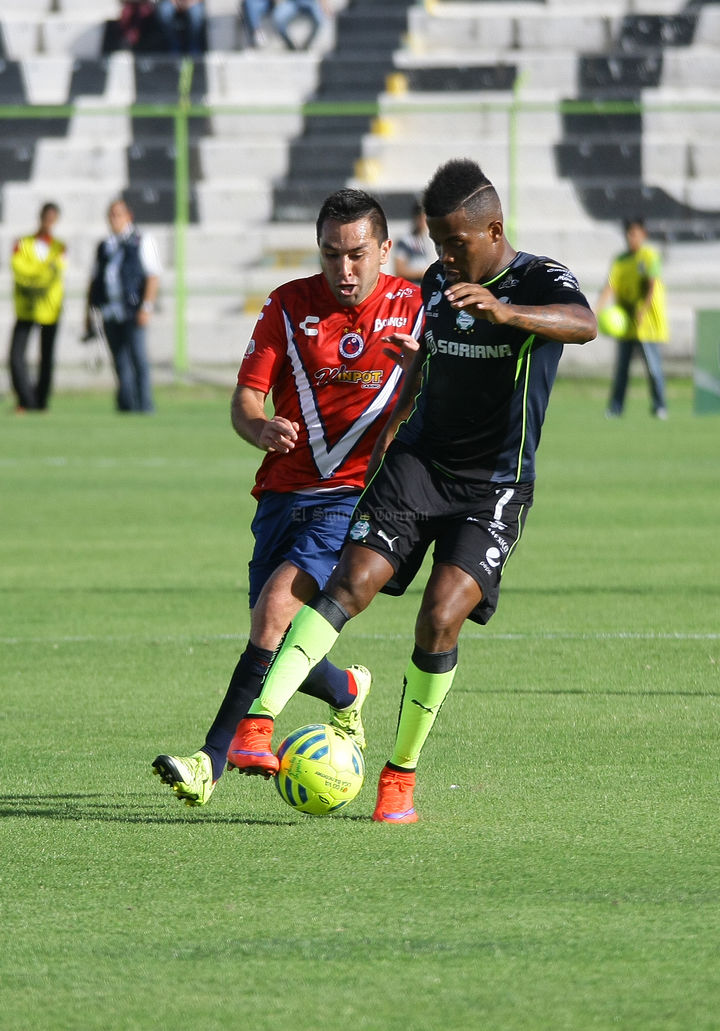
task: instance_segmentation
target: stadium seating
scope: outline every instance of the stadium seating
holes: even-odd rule
[[[672,306],[674,351],[679,360],[691,354],[693,306],[713,303],[711,267],[720,259],[719,146],[716,140],[720,78],[720,4],[663,0],[427,0],[335,0],[335,16],[312,52],[288,54],[268,29],[262,50],[246,49],[236,0],[209,0],[208,53],[194,64],[189,100],[215,109],[189,121],[190,219],[186,240],[190,355],[193,364],[236,363],[263,295],[278,281],[315,268],[314,217],[323,197],[343,182],[372,189],[387,207],[394,236],[404,230],[412,202],[439,161],[465,153],[480,160],[504,196],[516,245],[553,254],[573,265],[594,300],[612,254],[621,246],[620,218],[642,212],[663,244]],[[58,199],[71,252],[68,310],[61,336],[61,356],[76,362],[81,352],[75,342],[88,267],[109,200],[122,191],[159,242],[166,270],[155,356],[170,362],[174,311],[175,125],[170,115],[129,116],[128,104],[175,104],[180,87],[180,63],[168,55],[103,53],[107,22],[117,17],[117,0],[24,0],[21,10],[0,13],[0,105],[74,105],[74,113],[36,119],[22,113],[6,120],[0,144],[3,180],[0,196],[0,262],[4,265],[12,237],[33,225],[43,200]],[[596,111],[597,102],[632,103],[643,99],[647,108]],[[357,104],[356,114],[320,112],[317,105]],[[0,292],[4,325],[10,324],[7,276]],[[516,179],[509,168],[510,139],[516,143]],[[308,100],[317,103],[313,114],[301,112]]]

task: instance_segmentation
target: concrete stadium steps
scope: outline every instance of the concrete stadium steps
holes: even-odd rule
[[[720,64],[717,47],[706,45],[697,45],[686,51],[672,51],[665,54],[663,67],[662,84],[666,89],[681,91],[700,87],[717,96],[717,91],[720,86]]]
[[[232,176],[226,180],[216,179],[211,182],[200,182],[195,185],[200,223],[215,225],[230,222],[241,225],[256,225],[269,219],[272,213],[272,184],[236,176]]]
[[[0,65],[0,103],[11,105],[26,103],[27,98],[25,82],[19,62],[1,60]]]
[[[35,150],[32,172],[34,180],[52,185],[67,182],[97,181],[119,184],[125,181],[127,175],[126,152],[127,144],[125,140],[109,140],[105,139],[90,146],[76,143],[69,144],[67,139],[46,139],[38,140]]]
[[[81,57],[100,57],[105,21],[118,18],[119,4],[113,0],[84,0],[55,3],[51,0],[23,0],[22,4],[5,4],[0,12],[0,34],[4,41],[6,55],[12,58],[25,58],[37,55],[57,55]]]
[[[437,53],[417,56],[408,52],[399,52],[395,58],[396,69],[405,75],[409,86],[416,92],[429,93],[455,92],[459,89],[469,93],[475,91],[482,93],[502,90],[510,95],[518,78],[526,90],[544,91],[548,99],[562,96],[575,90],[577,85],[577,56],[573,51],[553,49],[549,50],[509,50],[499,53],[495,51],[464,50],[452,60],[450,56]]]
[[[286,141],[299,134],[302,129],[303,121],[299,104],[296,110],[288,110],[276,111],[272,105],[259,103],[256,107],[245,112],[216,113],[209,116],[210,135],[220,141],[244,140],[245,139],[272,142],[279,139]]]
[[[434,137],[432,150],[425,143],[415,139],[368,136],[362,142],[362,158],[368,173],[364,179],[373,185],[380,182],[389,188],[394,184],[412,189],[428,180],[440,163],[459,156],[468,156],[478,161],[491,179],[504,189],[508,182],[508,149],[506,141],[495,140],[481,141],[466,128],[463,134]],[[518,168],[532,168],[534,177],[542,181],[553,181],[556,177],[552,151],[546,141],[529,141],[518,146]]]
[[[0,139],[0,165],[4,179],[16,181],[28,180],[32,174],[33,168],[34,145],[15,139]]]
[[[483,95],[473,94],[433,93],[421,95],[407,94],[400,98],[387,95],[379,97],[380,114],[371,127],[373,135],[411,142],[431,140],[451,141],[455,135],[460,138],[475,137],[478,148],[482,148],[485,141],[507,144],[510,128],[508,93],[491,92]],[[541,141],[556,138],[561,132],[561,118],[555,109],[518,113],[518,134],[521,138]]]
[[[98,18],[110,18],[116,16],[118,5],[116,0],[50,0],[50,8],[59,10],[63,15],[88,16],[91,12]]]
[[[110,139],[114,145],[128,146],[132,141],[132,128],[130,116],[122,111],[101,111],[91,98],[81,98],[76,102],[74,115],[70,118],[65,141],[69,149],[90,149],[98,145],[104,145]]]
[[[288,140],[270,135],[261,139],[244,137],[232,138],[207,137],[198,144],[198,170],[201,177],[209,181],[215,178],[225,179],[234,176],[255,177],[260,181],[277,178],[287,172],[287,158]]]
[[[101,56],[105,26],[105,20],[99,10],[92,20],[88,20],[88,16],[74,17],[63,14],[49,14],[40,25],[38,49],[47,54],[58,55],[71,55],[77,58],[93,59]],[[117,6],[110,15],[106,13],[106,18],[114,18],[117,13]]]
[[[53,6],[53,0],[24,0],[20,10],[17,5],[8,5],[6,10],[3,11],[3,21],[7,20],[11,20],[15,17],[25,16],[30,17],[42,17],[48,14]],[[85,0],[85,5],[89,4],[89,0]]]
[[[260,50],[237,53],[211,53],[206,56],[207,86],[205,97],[208,103],[234,103],[245,106],[250,102],[269,106],[273,103],[297,103],[308,98],[318,86],[320,55],[316,52],[291,54]]]
[[[3,209],[5,216],[4,223],[9,226],[24,226],[24,233],[36,225],[38,212],[42,204],[50,198],[56,198],[62,210],[64,235],[78,227],[83,227],[86,232],[93,226],[103,225],[109,200],[120,192],[125,184],[121,181],[80,182],[69,180],[62,184],[56,180],[24,183],[7,182],[3,188]]]
[[[57,197],[63,211],[63,223],[67,228],[80,227],[87,233],[92,225],[103,226],[108,205],[113,197],[123,194],[128,200],[140,224],[149,225],[153,217],[162,217],[163,222],[172,222],[175,210],[174,186],[138,184],[134,187],[128,186],[127,175],[119,179],[107,178],[99,182],[91,180],[83,182],[76,179],[47,181],[7,182],[3,189],[3,209],[10,214],[5,224],[26,227],[35,225],[40,206],[50,197]],[[240,226],[259,225],[269,219],[272,212],[272,186],[254,179],[244,180],[240,177],[234,176],[226,180],[215,180],[210,183],[199,182],[193,187],[190,198],[198,213],[198,220],[205,225],[220,225],[230,223]]]
[[[720,6],[711,3],[702,7],[698,15],[698,38],[703,40],[706,44],[716,47],[720,46]]]
[[[720,176],[720,140],[709,138],[703,140],[697,140],[693,142],[688,159],[696,176],[700,179],[714,180],[716,184]]]
[[[429,9],[418,5],[409,12],[409,28],[408,48],[413,55],[432,53],[440,57],[465,57],[479,50],[496,53],[501,61],[506,52],[522,49],[539,49],[555,51],[575,51],[580,39],[588,50],[603,50],[608,46],[624,5],[618,4],[614,17],[611,12],[612,5],[598,6],[595,11],[584,13],[582,4],[574,4],[555,14],[544,5],[524,3],[514,7],[499,3],[483,3],[481,13],[473,3],[435,5]]]

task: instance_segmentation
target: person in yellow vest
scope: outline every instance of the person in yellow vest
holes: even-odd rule
[[[66,245],[52,235],[60,214],[59,206],[53,203],[45,203],[41,209],[39,227],[36,233],[18,239],[15,244],[11,264],[14,283],[14,298],[16,318],[11,340],[9,362],[11,381],[17,400],[16,412],[47,409],[52,384],[55,339],[63,302],[66,255]],[[26,356],[30,335],[34,325],[40,328],[40,360],[37,378],[34,382],[29,371]]]
[[[647,232],[643,219],[635,218],[624,222],[627,250],[615,258],[611,265],[607,283],[600,296],[597,307],[600,312],[609,304],[619,305],[628,315],[627,324],[617,339],[617,352],[615,369],[607,411],[607,417],[619,417],[623,411],[631,361],[634,351],[638,350],[644,362],[650,390],[652,414],[661,419],[667,419],[667,404],[660,346],[668,341],[669,335],[664,285],[661,278],[661,262],[659,252],[647,242]]]

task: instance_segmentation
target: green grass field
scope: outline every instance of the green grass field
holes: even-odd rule
[[[672,381],[668,423],[648,418],[644,384],[635,383],[625,419],[604,421],[605,384],[559,382],[552,400],[540,453],[536,502],[522,542],[506,573],[499,612],[487,628],[466,627],[455,684],[421,759],[416,797],[421,823],[397,828],[370,822],[378,770],[388,756],[422,582],[401,599],[381,598],[346,628],[333,654],[339,663],[367,662],[376,676],[368,707],[368,780],[357,802],[332,818],[298,816],[264,780],[226,776],[206,810],[183,807],[149,770],[158,751],[191,752],[201,744],[247,635],[246,576],[252,506],[248,492],[258,456],[229,429],[229,391],[165,389],[155,418],[117,417],[107,396],[57,396],[49,416],[3,417],[0,438],[0,677],[0,904],[4,945],[0,959],[0,1024],[8,1031],[150,1031],[167,1028],[327,1031],[586,1031],[703,1031],[720,1028],[720,857],[719,784],[720,650],[719,419],[691,415],[691,385]],[[279,722],[278,735],[323,714],[317,703],[295,697]]]

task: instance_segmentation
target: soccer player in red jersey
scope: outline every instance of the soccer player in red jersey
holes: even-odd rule
[[[235,729],[259,693],[270,662],[295,614],[324,586],[338,558],[375,443],[397,400],[402,370],[387,352],[384,339],[396,331],[419,337],[424,312],[419,287],[382,271],[391,249],[386,218],[378,202],[363,191],[343,189],[325,199],[316,226],[322,272],[278,287],[267,299],[245,352],[231,406],[232,425],[242,438],[265,452],[252,493],[259,503],[252,526],[255,544],[249,569],[251,625],[249,641],[235,669],[224,700],[200,750],[190,756],[160,755],[152,763],[155,772],[189,805],[205,805],[227,761],[230,768],[237,757],[228,752]],[[351,734],[363,748],[365,743],[361,709],[370,687],[370,671],[359,665],[342,671],[323,658],[311,671],[299,689],[326,702],[331,706],[330,722]],[[272,395],[274,415],[265,411],[267,396]]]

